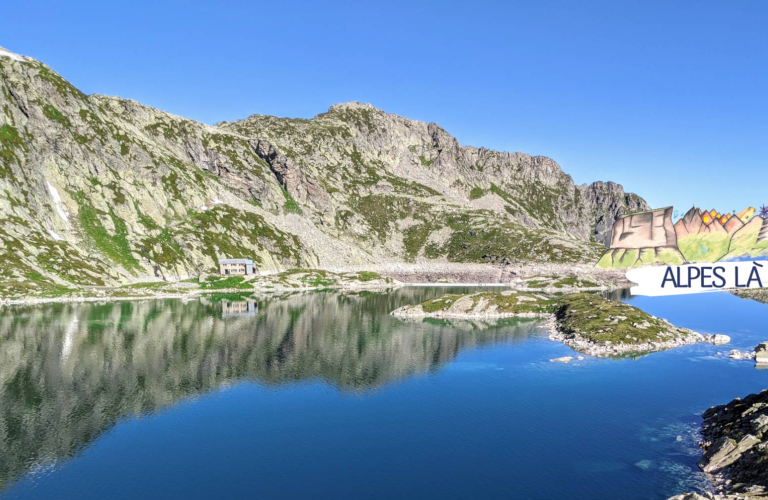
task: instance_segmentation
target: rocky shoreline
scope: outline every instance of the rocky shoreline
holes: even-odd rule
[[[597,357],[605,357],[649,353],[702,342],[726,345],[731,339],[723,335],[703,335],[688,329],[675,327],[665,320],[657,318],[627,304],[607,299],[595,294],[579,293],[561,296],[551,296],[525,291],[508,290],[503,292],[485,292],[463,295],[449,294],[414,305],[403,306],[391,312],[393,316],[405,319],[436,318],[479,319],[516,317],[543,318],[551,340],[562,342],[578,352]]]
[[[709,475],[716,488],[716,494],[700,494],[690,493],[676,496],[669,500],[696,500],[706,498],[721,500],[747,499],[752,500],[768,498],[768,390],[764,390],[760,393],[750,395],[742,399],[738,398],[727,404],[710,408],[703,413],[702,438],[700,445],[705,454],[698,463],[699,468]]]
[[[614,272],[601,270],[594,271],[583,266],[562,265],[498,266],[482,264],[444,263],[439,265],[401,264],[388,264],[376,266],[326,269],[299,269],[248,277],[236,286],[216,288],[217,293],[275,293],[324,290],[386,290],[414,284],[444,286],[496,286],[537,293],[570,293],[582,291],[608,291],[624,285],[625,279]],[[156,281],[142,282],[119,286],[87,287],[73,288],[45,296],[15,296],[0,298],[0,305],[23,305],[57,303],[143,300],[147,299],[192,298],[211,291],[204,286],[208,280],[221,280],[234,278],[204,274],[192,280],[170,282]],[[472,318],[485,318],[490,316],[478,315]],[[403,277],[404,281],[398,280],[395,276]]]
[[[369,270],[404,283],[437,283],[441,284],[458,283],[504,284],[516,288],[523,288],[527,280],[545,277],[554,277],[565,278],[570,276],[600,283],[599,290],[631,287],[635,284],[626,279],[624,270],[597,268],[590,264],[572,264],[538,263],[514,264],[503,265],[430,261],[411,263],[396,262],[368,265],[362,267],[328,268],[333,272]]]
[[[565,334],[558,329],[554,320],[550,328],[549,339],[564,343],[575,350],[594,357],[602,357],[619,356],[624,354],[657,352],[672,349],[678,347],[709,341],[707,336],[689,330],[687,334],[675,337],[669,340],[658,342],[647,342],[636,344],[612,344],[606,345],[595,342],[575,334]]]
[[[261,294],[305,292],[323,290],[356,291],[382,291],[391,290],[404,286],[400,282],[369,272],[360,272],[339,274],[318,270],[295,270],[263,276],[239,277],[201,276],[196,283],[190,282],[154,282],[138,283],[122,287],[101,287],[73,290],[70,294],[59,296],[0,299],[0,306],[29,305],[52,303],[76,303],[173,299],[192,300],[212,294]]]

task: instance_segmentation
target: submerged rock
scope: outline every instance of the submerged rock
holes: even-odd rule
[[[558,362],[566,364],[570,363],[574,358],[571,356],[564,356],[566,357],[562,357],[551,359],[550,358],[550,362]]]

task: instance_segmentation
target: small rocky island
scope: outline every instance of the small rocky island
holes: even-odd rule
[[[461,318],[465,319],[484,318],[530,317],[547,318],[551,339],[562,342],[579,352],[594,356],[616,356],[633,353],[647,353],[700,342],[726,343],[731,339],[722,335],[702,335],[688,329],[675,327],[665,320],[657,318],[623,302],[607,299],[593,293],[577,293],[566,295],[552,295],[508,290],[501,292],[482,292],[465,295],[449,294],[414,305],[404,306],[390,313],[399,318]]]
[[[594,356],[613,356],[632,353],[642,353],[660,351],[684,345],[707,341],[718,343],[726,343],[729,339],[725,336],[705,336],[688,329],[675,327],[667,321],[648,314],[626,303],[607,299],[595,294],[579,293],[564,296],[557,299],[554,308],[555,321],[551,329],[550,338],[565,343],[575,350]]]
[[[702,433],[703,439],[700,445],[705,452],[698,465],[705,473],[709,474],[717,489],[717,494],[702,495],[694,493],[685,494],[674,497],[669,500],[695,500],[707,498],[722,500],[748,499],[752,500],[768,498],[768,389],[758,394],[753,394],[742,399],[737,399],[727,404],[710,408],[703,415]]]
[[[464,295],[458,294],[449,294],[414,305],[404,306],[394,310],[391,315],[402,318],[453,318],[472,319],[522,317],[550,317],[554,301],[552,297],[542,294],[518,292],[511,290],[500,292],[483,292]]]

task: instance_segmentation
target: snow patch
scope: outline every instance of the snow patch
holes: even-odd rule
[[[205,205],[203,205],[199,208],[203,211],[205,211],[209,208]]]
[[[221,200],[217,198],[213,198],[215,199],[212,199],[212,203],[215,204],[221,204],[225,203]]]
[[[47,186],[55,205],[58,215],[63,219],[65,223],[69,223],[68,217],[67,213],[63,210],[63,203],[61,198],[56,188],[48,181],[46,181]]]
[[[54,230],[50,229],[48,229],[48,232],[53,239],[57,241],[64,241],[64,238],[63,238],[57,234]]]
[[[0,57],[7,57],[13,60],[21,62],[26,62],[25,58],[24,57],[6,50],[2,48],[0,48]]]

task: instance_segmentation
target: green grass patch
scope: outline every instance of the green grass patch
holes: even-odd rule
[[[484,196],[486,192],[486,191],[481,188],[477,187],[475,187],[471,189],[469,198],[472,200],[478,199]]]
[[[286,201],[283,206],[284,211],[287,213],[294,213],[299,215],[303,215],[303,210],[296,200],[292,198],[292,197],[281,184],[281,189]]]
[[[205,297],[211,301],[215,303],[225,301],[231,301],[236,302],[254,298],[252,293],[226,293],[212,292],[210,293],[206,293]]]
[[[253,284],[244,282],[246,280],[242,277],[236,276],[223,277],[215,276],[209,276],[206,281],[200,282],[200,288],[204,290],[238,289],[253,289]]]
[[[80,204],[79,217],[79,224],[85,236],[95,248],[111,260],[131,272],[142,269],[138,261],[133,257],[131,249],[127,239],[128,233],[125,221],[115,214],[112,209],[107,213],[95,208],[88,202],[83,193],[79,193],[75,197]],[[115,234],[110,234],[102,223],[101,217],[109,215],[115,228]]]
[[[671,325],[623,302],[606,299],[598,295],[586,293],[578,293],[564,296],[557,299],[554,310],[560,329],[567,334],[577,334],[588,339],[593,342],[600,343],[608,341],[612,343],[635,344],[664,341],[669,339],[660,335],[672,329]]]
[[[46,117],[54,121],[58,122],[64,126],[68,128],[71,126],[69,119],[65,116],[56,108],[50,104],[46,104],[43,108],[43,112]]]
[[[430,313],[448,309],[455,301],[464,296],[460,294],[447,294],[440,297],[426,301],[420,304],[422,308],[426,313]]]

